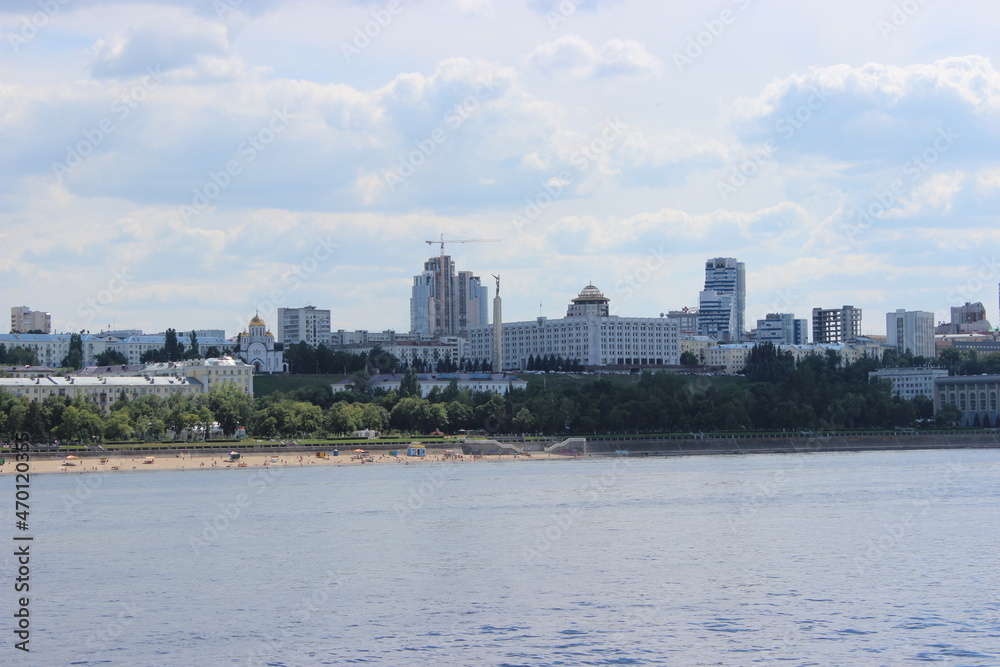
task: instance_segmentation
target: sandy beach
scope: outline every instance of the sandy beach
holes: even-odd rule
[[[48,454],[33,454],[29,463],[31,473],[77,474],[99,472],[118,472],[164,470],[184,471],[238,468],[325,466],[332,467],[351,465],[420,465],[438,462],[474,463],[486,461],[572,459],[572,456],[536,452],[529,455],[487,455],[475,457],[471,455],[446,457],[444,453],[428,450],[426,457],[394,456],[378,452],[369,453],[370,458],[362,458],[351,452],[343,452],[338,456],[316,457],[315,453],[303,452],[262,453],[241,454],[239,461],[230,461],[229,456],[218,453],[188,453],[166,452],[161,455],[117,455],[112,453],[99,457],[88,456],[74,459]],[[9,453],[0,469],[0,474],[11,474],[15,472],[14,455]]]

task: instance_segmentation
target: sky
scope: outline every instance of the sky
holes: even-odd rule
[[[56,331],[119,329],[222,329],[235,336],[257,311],[271,325],[278,307],[330,308],[333,329],[409,330],[410,284],[445,238],[444,252],[493,287],[492,274],[500,274],[505,321],[563,316],[570,299],[591,282],[609,296],[613,315],[648,317],[697,304],[707,258],[732,256],[747,264],[747,324],[773,311],[809,318],[813,308],[860,307],[863,333],[884,334],[886,313],[898,309],[934,311],[937,321],[948,320],[950,307],[981,300],[994,326],[998,323],[1000,159],[1000,4],[925,0],[759,1],[568,0],[200,1],[5,0],[0,10],[0,309],[23,305],[51,313]]]

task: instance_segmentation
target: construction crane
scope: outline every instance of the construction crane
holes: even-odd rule
[[[444,243],[470,243],[493,242],[500,242],[500,239],[453,239],[445,240],[442,233],[439,240],[435,241],[425,241],[426,244],[440,244],[440,254],[443,258],[444,252]]]
[[[445,271],[444,254],[444,243],[473,243],[500,242],[500,239],[444,239],[444,235],[440,234],[439,240],[424,242],[429,245],[440,244],[440,254],[437,269],[435,292],[435,316],[436,322],[434,323],[435,333],[445,332],[452,333],[457,332],[447,330],[446,322],[450,321],[446,314],[450,307],[446,301],[450,300],[450,296],[444,286]]]

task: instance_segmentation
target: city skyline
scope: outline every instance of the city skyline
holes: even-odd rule
[[[947,322],[952,307],[981,301],[995,322],[1000,264],[989,249],[1000,236],[990,216],[1000,195],[996,124],[1000,109],[999,53],[990,28],[1000,9],[979,3],[804,3],[776,6],[744,0],[716,5],[605,1],[316,3],[253,1],[109,3],[98,0],[58,3],[13,0],[0,7],[4,161],[0,162],[0,302],[51,312],[53,330],[220,328],[236,335],[257,311],[273,327],[279,306],[329,308],[333,329],[408,330],[412,279],[434,239],[500,239],[500,243],[450,247],[455,264],[479,276],[504,275],[504,318],[513,322],[560,314],[566,300],[592,282],[611,299],[612,314],[641,317],[698,305],[706,258],[733,257],[746,264],[746,323],[776,312],[807,318],[813,309],[853,305],[864,312],[860,333],[885,334],[885,313],[924,310]]]

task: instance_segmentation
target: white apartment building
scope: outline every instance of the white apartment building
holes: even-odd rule
[[[931,360],[936,356],[934,330],[934,314],[930,312],[899,310],[886,314],[886,341],[888,346],[895,349],[901,354],[908,349],[914,356],[920,356]]]
[[[675,365],[679,364],[679,323],[669,318],[645,318],[609,316],[607,306],[608,300],[594,285],[587,285],[571,303],[566,318],[552,319],[540,317],[533,321],[503,323],[501,337],[505,370],[526,370],[529,358],[551,355],[577,361],[585,366],[627,365],[632,367]],[[468,358],[474,361],[483,360],[490,361],[493,357],[494,326],[469,327]]]
[[[277,341],[287,346],[295,343],[304,342],[314,346],[320,344],[331,344],[331,310],[318,309],[313,305],[300,308],[277,308]]]
[[[947,369],[931,368],[886,368],[868,373],[869,379],[883,379],[892,382],[892,394],[903,399],[911,400],[917,396],[925,396],[930,399],[934,399],[934,388],[936,379],[948,377]]]

